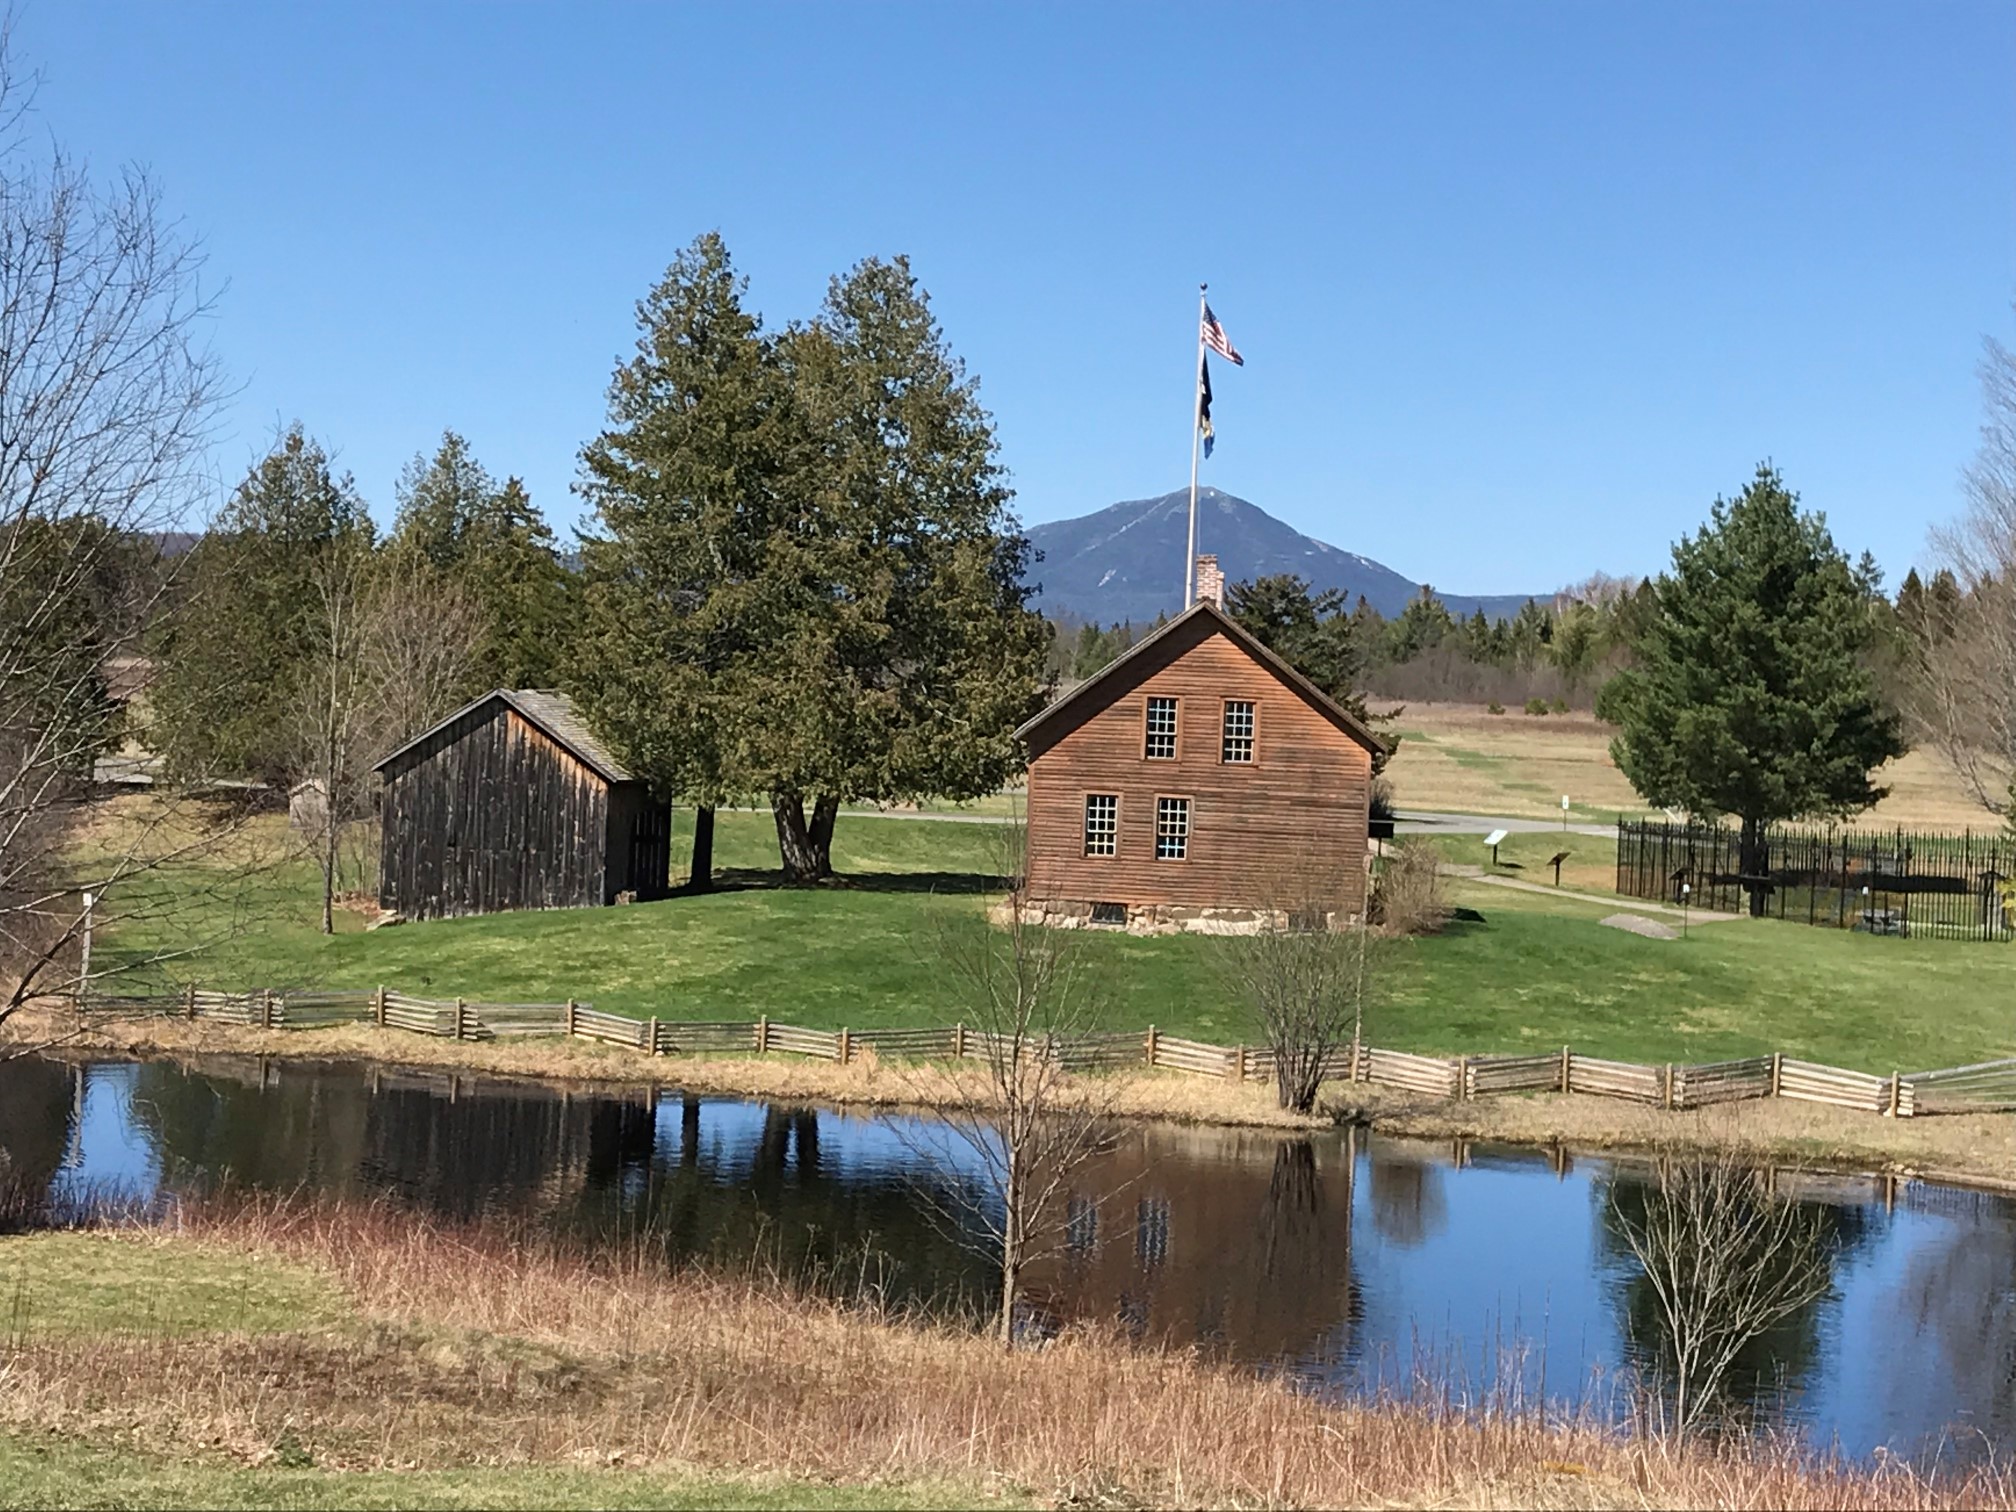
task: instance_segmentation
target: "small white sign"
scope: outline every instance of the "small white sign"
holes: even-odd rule
[[[1491,832],[1485,837],[1484,844],[1488,847],[1494,848],[1503,843],[1510,832],[1502,828]]]
[[[1561,799],[1561,807],[1564,813],[1568,812],[1571,806],[1569,796],[1564,794]]]

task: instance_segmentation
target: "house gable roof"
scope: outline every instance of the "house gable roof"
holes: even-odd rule
[[[1133,685],[1126,672],[1187,626],[1222,635],[1267,670],[1340,731],[1374,754],[1384,754],[1390,747],[1346,709],[1216,605],[1201,600],[1140,641],[1094,675],[1056,699],[1015,731],[1018,738],[1026,742],[1041,729],[1060,723],[1072,729],[1110,705]]]
[[[372,769],[380,772],[429,740],[492,701],[500,701],[611,784],[637,780],[587,728],[566,694],[545,690],[513,690],[500,688],[478,697],[382,758]]]

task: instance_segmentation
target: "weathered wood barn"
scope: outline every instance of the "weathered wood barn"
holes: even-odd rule
[[[1050,916],[1150,928],[1225,929],[1249,925],[1289,893],[1320,877],[1340,910],[1352,914],[1364,908],[1372,759],[1382,744],[1363,724],[1229,617],[1215,599],[1216,584],[1207,573],[1203,585],[1208,596],[1043,710],[1018,731],[1028,753],[1026,905]]]
[[[388,756],[376,768],[383,780],[380,900],[382,907],[412,919],[540,908],[596,906],[614,903],[624,893],[643,900],[663,896],[669,883],[670,811],[584,727],[564,694],[500,689],[484,695]]]

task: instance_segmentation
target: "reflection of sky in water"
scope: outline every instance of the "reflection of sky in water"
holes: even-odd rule
[[[1180,1344],[1202,1342],[1330,1390],[1406,1389],[1426,1376],[1463,1400],[1516,1391],[1571,1403],[1629,1366],[1621,1296],[1633,1262],[1604,1233],[1612,1166],[1578,1159],[1559,1176],[1541,1153],[1478,1147],[1458,1166],[1447,1147],[1326,1135],[1300,1146],[1251,1133],[1137,1125],[1121,1132],[1106,1205],[1078,1211],[1080,1249],[1040,1283],[1046,1309],[1110,1320]],[[387,1193],[436,1204],[472,1188],[503,1208],[519,1201],[567,1221],[592,1222],[597,1192],[631,1213],[656,1203],[697,1252],[748,1233],[750,1213],[874,1241],[904,1264],[939,1267],[930,1283],[971,1283],[916,1221],[916,1186],[982,1177],[983,1161],[963,1139],[927,1118],[776,1108],[724,1098],[699,1101],[697,1148],[687,1151],[687,1111],[676,1091],[649,1103],[576,1094],[449,1094],[424,1085],[375,1096],[365,1073],[343,1068],[278,1067],[272,1077],[188,1074],[162,1066],[0,1067],[0,1144],[18,1168],[46,1170],[56,1192],[134,1194],[201,1181],[256,1149],[263,1180],[278,1187]],[[1887,1214],[1871,1181],[1828,1182],[1854,1233],[1806,1330],[1815,1362],[1787,1405],[1814,1437],[1860,1454],[1883,1442],[1908,1452],[1946,1423],[1968,1424],[2016,1448],[2016,1203],[1993,1196],[1911,1185]],[[48,1108],[53,1124],[7,1117],[11,1076],[21,1107]]]
[[[64,1156],[62,1182],[73,1189],[136,1195],[150,1194],[159,1177],[159,1155],[131,1114],[139,1068],[135,1065],[108,1064],[84,1067],[77,1070],[77,1093],[73,1095],[69,1139]]]

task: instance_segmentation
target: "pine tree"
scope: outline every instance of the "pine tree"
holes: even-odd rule
[[[1339,589],[1316,594],[1299,574],[1274,574],[1232,585],[1227,594],[1227,610],[1238,623],[1356,717],[1369,725],[1382,717],[1368,714],[1361,686],[1365,660],[1359,637],[1359,616],[1343,611],[1344,594]],[[1375,773],[1384,769],[1386,755],[1374,755]]]
[[[394,552],[424,563],[430,572],[460,588],[477,606],[483,621],[482,642],[472,659],[470,695],[496,687],[557,687],[566,664],[574,585],[560,560],[553,534],[517,477],[499,484],[475,458],[462,436],[448,430],[431,460],[415,455],[399,479],[397,517],[389,544]]]
[[[295,423],[240,484],[212,531],[197,544],[189,569],[188,594],[201,611],[174,616],[159,651],[159,671],[151,693],[158,740],[172,772],[182,776],[229,774],[283,784],[299,767],[295,729],[303,687],[316,651],[320,569],[328,558],[369,549],[373,532],[367,509],[348,474],[337,474],[325,449]]]
[[[1847,816],[1875,804],[1887,792],[1870,781],[1871,772],[1906,749],[1898,716],[1881,698],[1865,657],[1876,631],[1867,606],[1873,586],[1836,547],[1820,514],[1802,513],[1777,472],[1766,463],[1735,501],[1716,500],[1707,526],[1673,547],[1673,569],[1657,581],[1654,616],[1635,646],[1638,663],[1605,686],[1598,713],[1622,727],[1611,748],[1619,767],[1649,804],[1705,815],[1732,815],[1742,824],[1741,871],[1751,879],[1751,912],[1762,914],[1766,900],[1764,831],[1773,822],[1814,815]]]
[[[786,875],[801,880],[828,874],[833,818],[841,801],[977,797],[995,790],[1020,764],[1013,731],[1044,697],[1042,618],[1025,603],[1029,547],[1011,513],[991,418],[978,402],[977,386],[948,347],[906,259],[864,261],[832,283],[818,318],[788,332],[778,345],[796,416],[811,449],[786,478],[796,515],[775,546],[764,610],[766,653],[749,688],[738,758],[751,785],[770,793]]]

